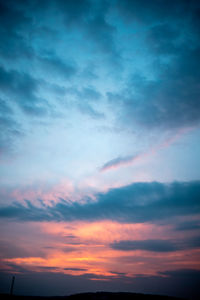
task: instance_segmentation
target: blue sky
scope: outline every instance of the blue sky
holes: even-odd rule
[[[170,280],[193,277],[199,279],[199,216],[200,176],[199,159],[200,147],[199,56],[200,52],[199,27],[200,1],[173,0],[154,0],[150,1],[122,0],[42,0],[0,1],[0,166],[0,220],[2,227],[0,240],[1,272],[5,292],[11,274],[19,273],[18,293],[33,294],[32,288],[23,291],[23,275],[40,276],[42,271],[49,272],[49,276],[60,276],[75,283],[78,277],[85,283],[86,291],[94,290],[94,279],[99,282],[99,288],[114,290],[120,281],[123,291],[132,289],[126,282],[132,282],[133,292],[138,285],[140,292],[154,292],[183,296],[186,291],[170,289]],[[159,291],[153,291],[144,278],[161,283]],[[58,294],[74,292],[61,286]],[[71,258],[62,265],[66,258],[66,246]],[[134,272],[130,256],[137,261]],[[52,290],[45,288],[43,294],[52,294]],[[195,286],[188,293],[195,297]],[[6,249],[11,247],[15,250],[8,255]],[[119,261],[124,261],[124,267],[120,267]],[[82,290],[81,282],[77,292]],[[160,257],[152,258],[155,253]],[[88,247],[88,254],[83,245]],[[53,258],[59,256],[58,262]]]

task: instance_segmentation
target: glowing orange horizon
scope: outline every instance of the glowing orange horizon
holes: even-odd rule
[[[119,277],[121,272],[124,276],[132,277],[138,275],[152,276],[169,269],[174,270],[187,268],[200,269],[200,249],[195,249],[179,250],[171,252],[154,252],[140,249],[126,251],[112,249],[111,244],[118,241],[127,240],[134,240],[157,239],[182,238],[182,236],[171,232],[170,226],[162,226],[150,224],[123,224],[112,221],[86,222],[74,222],[69,223],[65,222],[57,223],[38,223],[37,226],[39,230],[37,247],[41,247],[43,255],[31,256],[31,250],[33,254],[36,249],[31,249],[27,243],[22,245],[30,255],[10,258],[6,257],[2,258],[2,264],[10,272],[15,272],[11,265],[16,265],[35,272],[42,272],[47,268],[49,272],[60,272],[65,274],[76,275],[93,274],[96,280],[100,276],[111,278]],[[54,246],[46,246],[47,244]]]

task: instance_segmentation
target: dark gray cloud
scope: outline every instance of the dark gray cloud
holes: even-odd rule
[[[45,85],[44,80],[38,79],[43,71],[55,78],[60,77],[65,80],[70,78],[76,74],[77,68],[73,63],[63,60],[54,53],[52,51],[51,47],[45,47],[46,52],[38,47],[39,39],[48,40],[47,36],[52,35],[53,30],[49,27],[48,20],[46,28],[42,23],[38,22],[42,10],[50,9],[51,4],[47,1],[43,1],[43,5],[36,1],[14,1],[10,0],[6,1],[0,1],[0,39],[1,43],[0,52],[0,96],[1,100],[0,109],[0,143],[1,153],[9,153],[14,147],[15,141],[20,137],[25,135],[23,125],[19,123],[19,116],[18,109],[19,107],[30,121],[32,117],[43,118],[53,111],[53,106],[47,100],[40,96],[40,90],[41,85],[48,90]],[[57,87],[56,93],[63,92],[61,87]],[[53,37],[55,41],[55,31]],[[30,69],[28,65],[32,67],[30,72]]]
[[[24,14],[20,6],[20,1],[4,1],[0,0],[0,35],[1,43],[0,52],[0,56],[6,59],[16,60],[16,59],[24,57],[25,58],[31,58],[33,51],[26,37],[26,33],[32,28],[32,22],[31,18]]]
[[[52,44],[48,46],[48,51],[46,47],[37,49],[38,38],[47,41],[49,36],[56,41],[56,33],[49,25],[48,20],[46,26],[39,23],[36,19],[41,10],[49,10],[51,6],[50,1],[43,1],[43,5],[41,5],[40,1],[29,1],[25,2],[19,1],[0,1],[0,10],[1,14],[0,29],[2,46],[0,52],[5,61],[2,62],[4,66],[6,59],[18,61],[25,61],[26,64],[30,63],[38,69],[43,69],[50,74],[60,76],[63,78],[67,79],[76,74],[77,68],[73,63],[64,61],[54,53],[52,51]]]
[[[98,111],[95,107],[95,105],[102,97],[101,93],[98,90],[91,86],[88,86],[81,89],[79,89],[75,87],[71,87],[67,89],[67,94],[72,96],[75,97],[75,101],[74,103],[81,112],[90,116],[94,118],[103,118],[104,116],[104,114],[103,113]]]
[[[64,270],[78,271],[87,271],[87,269],[81,268],[64,268]]]
[[[2,239],[0,241],[0,256],[1,258],[5,257],[9,258],[18,257],[26,257],[30,256],[30,253],[22,247],[19,245],[15,245],[10,241],[6,241]]]
[[[95,42],[98,48],[102,51],[108,54],[114,55],[115,58],[120,58],[119,54],[117,51],[115,44],[114,35],[115,31],[115,27],[107,22],[104,15],[102,14],[98,14],[90,20],[87,29],[87,33],[90,38]]]
[[[92,13],[93,19],[95,12],[94,3],[89,1],[53,1],[39,1],[35,0],[25,1],[16,1],[12,0],[4,1],[0,0],[0,39],[1,43],[0,52],[0,96],[1,100],[0,107],[0,152],[5,154],[10,152],[19,136],[26,135],[23,124],[19,124],[19,107],[25,115],[27,122],[31,122],[33,117],[40,119],[45,123],[44,118],[51,116],[56,108],[55,101],[59,101],[61,97],[65,98],[66,90],[64,86],[66,84],[79,73],[78,66],[76,62],[78,54],[74,53],[74,59],[65,57],[65,53],[61,56],[57,51],[60,40],[65,38],[65,30],[68,34],[72,31],[72,26],[83,24],[84,32],[89,31],[90,27],[88,23]],[[100,99],[100,93],[89,87],[85,87],[80,91],[79,98],[84,97],[84,101],[78,101],[77,105],[79,110],[84,113],[88,114],[94,118],[102,118],[103,114],[99,112],[91,105],[87,102]],[[61,22],[58,25],[52,16],[58,21],[63,15],[65,19],[65,28]],[[54,93],[52,102],[48,100],[48,95],[53,92]],[[103,7],[101,11],[102,18],[104,18]],[[61,79],[61,86],[56,83]],[[94,75],[90,69],[90,77]],[[12,106],[12,112],[7,110]],[[53,85],[50,87],[49,79]],[[105,28],[105,35],[108,29]],[[106,22],[101,26],[106,26]],[[89,32],[87,37],[89,40]]]
[[[200,221],[198,220],[191,220],[193,221],[188,221],[182,222],[178,224],[176,224],[175,229],[179,231],[183,231],[198,230],[200,229]]]
[[[159,79],[155,80],[149,80],[139,75],[133,75],[127,83],[127,87],[119,94],[109,93],[108,98],[111,103],[117,103],[122,112],[120,112],[122,120],[130,125],[135,123],[147,128],[156,128],[159,126],[162,128],[176,128],[192,126],[198,126],[200,122],[199,112],[200,110],[200,88],[199,90],[200,69],[199,62],[200,48],[193,49],[188,49],[181,54],[171,63],[161,65],[159,72]]]
[[[1,99],[0,100],[0,112],[2,115],[3,116],[7,115],[6,116],[12,115],[13,112],[11,108],[6,102],[5,100]]]
[[[81,102],[79,103],[78,104],[78,109],[84,114],[88,115],[93,118],[96,119],[103,119],[105,117],[103,113],[94,108],[93,106],[86,102],[84,103],[85,102]]]
[[[67,1],[63,0],[59,0],[57,1],[56,2],[57,6],[60,8],[65,18],[66,25],[70,26],[71,25],[77,25],[77,22],[80,26],[82,22],[83,24],[86,18],[93,12],[93,5],[92,1],[88,0],[77,0],[76,3],[72,0]]]
[[[28,23],[29,22],[29,18],[26,17],[20,9],[18,9],[17,4],[17,3],[20,4],[19,1],[6,1],[6,2],[1,0],[0,3],[0,7],[1,7],[0,11],[1,17],[0,21],[1,27],[7,30],[12,31],[16,29],[16,27],[17,25],[17,28],[21,28],[23,25]],[[12,5],[15,4],[17,5]]]
[[[45,266],[41,266],[38,268],[44,272],[52,271],[59,270],[59,267],[55,267]]]
[[[31,54],[32,49],[27,44],[23,34],[25,32],[29,32],[32,36],[37,30],[37,34],[41,34],[42,25],[37,21],[41,18],[46,24],[45,28],[50,32],[51,28],[47,20],[45,20],[44,15],[59,16],[63,21],[65,28],[64,30],[71,31],[75,30],[83,35],[85,40],[92,44],[96,51],[100,51],[102,53],[110,55],[110,59],[113,60],[113,55],[118,59],[120,58],[118,53],[114,37],[116,31],[115,26],[109,23],[107,19],[107,15],[112,3],[108,1],[80,0],[74,1],[70,0],[66,1],[65,0],[51,1],[44,0],[42,3],[38,0],[26,1],[11,1],[5,2],[1,1],[5,11],[6,16],[5,18],[14,16],[13,21],[10,26],[13,33],[13,37],[10,41],[12,42],[17,54],[21,46],[24,51]],[[22,27],[24,32],[20,32],[19,36],[14,29],[15,25]],[[2,20],[3,27],[6,27],[6,21]],[[9,41],[5,35],[5,39],[9,46]],[[55,24],[55,28],[58,32],[57,24]]]
[[[10,151],[13,146],[12,141],[17,137],[21,136],[21,129],[20,124],[16,121],[14,120],[13,115],[13,111],[9,105],[7,104],[5,100],[1,99],[0,100],[0,155],[7,152],[9,149]]]
[[[179,248],[174,245],[174,243],[168,240],[134,240],[136,241],[123,240],[125,241],[115,242],[110,245],[112,249],[125,251],[142,250],[156,252],[170,252],[178,250]]]
[[[187,238],[176,240],[157,239],[137,240],[124,240],[115,242],[110,245],[111,248],[116,250],[127,251],[142,250],[154,252],[172,252],[182,250],[198,248],[200,247],[200,236],[195,236],[191,238]]]
[[[186,22],[191,15],[196,12],[196,9],[200,6],[199,1],[195,0],[188,1],[186,0],[173,0],[175,1],[161,0],[148,1],[143,0],[139,1],[135,0],[126,0],[122,1],[118,0],[117,5],[118,12],[121,14],[125,21],[131,22],[138,21],[147,24],[152,24],[152,22],[158,23],[168,21],[170,22],[176,20],[182,20],[184,16]]]
[[[38,57],[37,59],[41,68],[45,70],[45,72],[46,72],[50,73],[52,77],[58,76],[65,79],[69,79],[70,78],[76,74],[77,70],[76,66],[72,63],[68,63],[62,60],[54,54],[50,53],[49,55]]]
[[[48,41],[48,35],[53,33],[52,37],[55,41],[57,30],[54,31],[49,23],[49,20],[44,18],[44,14],[47,15],[52,13],[52,8],[57,15],[67,14],[72,21],[76,23],[80,23],[79,16],[83,15],[83,19],[88,7],[87,2],[90,6],[90,1],[78,1],[75,5],[74,1],[41,1],[29,1],[16,1],[10,0],[8,1],[0,1],[0,26],[1,42],[2,46],[0,50],[0,54],[4,59],[19,60],[26,58],[34,58],[38,51],[43,49],[37,49],[38,39],[42,38],[47,41]],[[59,61],[55,66],[55,58],[43,61],[48,67],[52,67],[52,65],[61,71],[61,73],[65,72],[63,65],[61,65]],[[53,47],[48,43],[48,44],[48,49]],[[34,37],[35,45],[31,42]],[[54,28],[57,29],[56,23]],[[39,21],[41,18],[42,22]]]
[[[134,156],[130,156],[118,157],[113,159],[105,163],[100,169],[100,171],[104,171],[124,165],[131,163],[139,157],[139,155],[132,155]]]
[[[191,276],[196,274],[196,275],[200,276],[200,272],[199,270],[191,269],[180,269],[176,270],[168,270],[163,272],[159,272],[159,274],[164,275],[166,275],[172,277],[186,277],[190,275],[191,275]]]
[[[198,235],[191,238],[187,239],[186,240],[185,242],[186,248],[199,248],[200,246],[200,236]]]
[[[116,220],[120,222],[128,222],[132,223],[137,222],[153,222],[168,219],[175,216],[182,216],[200,214],[200,208],[199,200],[200,194],[200,182],[198,181],[185,183],[177,182],[170,184],[165,184],[156,182],[148,183],[137,183],[127,186],[110,190],[106,193],[96,195],[96,202],[88,198],[85,204],[75,203],[68,204],[64,199],[53,206],[43,208],[37,207],[28,201],[26,206],[16,202],[12,205],[6,206],[0,208],[0,217],[17,219],[23,221],[51,221],[55,220],[59,221],[63,220],[67,221],[78,220],[93,220],[107,219]]]
[[[64,16],[65,22],[67,28],[72,27],[82,31],[87,40],[89,38],[90,42],[93,42],[96,47],[96,50],[100,50],[100,52],[111,55],[111,59],[113,60],[113,55],[116,60],[120,59],[120,55],[117,49],[114,37],[116,32],[115,26],[109,23],[107,19],[107,15],[112,4],[108,1],[91,1],[87,0],[79,1],[65,1],[61,0],[57,1],[57,5],[61,10]]]
[[[87,0],[79,1],[79,0],[75,2],[70,0],[71,1],[66,1],[60,0],[62,1],[57,1],[57,5],[61,8],[63,13],[65,17],[65,21],[67,26],[80,26],[78,30],[83,29],[88,37],[92,40],[99,46],[102,51],[106,52],[111,53],[115,52],[115,49],[113,35],[115,31],[115,27],[108,23],[106,19],[106,15],[111,4],[107,1],[91,1]]]
[[[182,47],[181,41],[179,41],[181,34],[181,33],[177,28],[170,25],[166,23],[161,23],[163,24],[156,25],[150,28],[150,29],[147,34],[147,43],[151,50],[153,50],[156,54],[161,55],[168,55],[166,56],[173,55],[177,55],[179,51],[182,51],[181,47]]]
[[[200,42],[198,30],[198,18],[200,6],[199,1],[161,1],[157,0],[146,3],[146,1],[118,1],[118,12],[130,26],[138,22],[145,24],[146,32],[144,33],[146,49],[149,51],[148,56],[152,58],[151,71],[153,70],[153,79],[146,78],[142,71],[136,74],[133,70],[133,75],[130,76],[125,83],[126,87],[120,93],[108,93],[108,98],[111,103],[119,108],[119,115],[122,122],[128,124],[138,124],[147,128],[158,128],[171,129],[190,126],[199,126],[200,120],[200,97],[199,82],[200,78],[199,67]],[[146,55],[144,50],[144,59]]]
[[[53,77],[56,76],[68,79],[78,74],[78,67],[72,62],[61,59],[56,52],[54,44],[48,42],[48,34],[59,29],[63,37],[65,31],[72,33],[74,29],[80,36],[78,44],[82,38],[90,45],[92,50],[94,46],[113,60],[120,61],[123,69],[126,64],[122,59],[123,55],[116,49],[119,42],[117,35],[117,21],[111,18],[116,15],[119,21],[123,21],[127,29],[134,28],[134,22],[138,21],[146,25],[145,38],[145,45],[153,62],[152,68],[156,73],[155,80],[150,80],[141,74],[132,74],[124,84],[125,88],[120,92],[108,93],[108,98],[113,105],[118,107],[122,121],[128,124],[136,123],[147,128],[155,128],[159,126],[172,129],[179,127],[194,126],[199,125],[199,112],[200,108],[199,101],[199,51],[198,18],[200,6],[198,1],[162,1],[156,0],[152,2],[140,1],[91,1],[87,0],[79,1],[43,1],[42,6],[40,1],[0,1],[2,16],[0,26],[1,30],[2,56],[6,56],[16,60],[24,58],[31,60],[37,70],[43,69]],[[32,105],[24,103],[20,105],[26,112],[41,115],[45,113],[44,100],[30,93],[25,98],[32,96]],[[96,111],[94,107],[86,102],[80,101],[79,109],[83,112],[98,118],[103,116],[100,112]],[[90,90],[80,91],[86,99],[98,98],[97,94],[91,94]],[[58,27],[49,20],[54,15],[61,17]],[[44,40],[48,43],[49,48],[45,55]],[[37,22],[45,13],[42,22]],[[120,45],[123,50],[127,45]],[[81,56],[81,48],[77,54]],[[94,56],[97,61],[99,56]],[[61,18],[64,22],[63,28]],[[25,100],[18,100],[20,103]]]
[[[1,95],[9,100],[6,100],[11,103],[16,103],[25,113],[33,115],[43,115],[47,113],[48,105],[46,101],[42,99],[37,96],[37,92],[40,82],[29,75],[28,74],[19,72],[14,70],[8,71],[1,67],[0,68],[0,83]]]
[[[66,246],[68,247],[64,247],[63,246],[62,251],[66,253],[77,251],[77,249],[72,247]]]
[[[98,90],[91,86],[86,86],[85,88],[79,89],[75,87],[71,87],[67,89],[66,90],[66,95],[69,96],[69,103],[66,105],[72,105],[78,109],[82,113],[88,115],[93,118],[96,119],[103,118],[105,117],[103,112],[96,108],[95,104],[100,102],[99,101],[101,100],[102,96],[100,92]],[[73,100],[72,102],[71,100],[71,95]]]
[[[90,87],[86,87],[81,90],[82,91],[77,91],[77,94],[79,97],[88,101],[96,101],[100,99],[101,97],[101,93],[99,92],[94,88],[89,86]]]

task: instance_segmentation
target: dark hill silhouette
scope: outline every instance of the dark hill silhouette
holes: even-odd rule
[[[181,298],[166,296],[159,295],[145,294],[131,293],[121,292],[117,293],[107,292],[97,292],[95,293],[84,293],[76,294],[68,296],[56,296],[50,297],[30,296],[23,296],[15,295],[11,296],[6,294],[0,294],[0,299],[3,300],[10,300],[8,299],[18,300],[22,299],[23,300],[75,300],[181,300]]]

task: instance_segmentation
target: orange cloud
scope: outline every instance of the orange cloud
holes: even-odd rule
[[[126,276],[134,277],[138,274],[143,275],[155,275],[160,272],[186,268],[200,269],[200,249],[195,249],[179,250],[171,252],[154,252],[143,250],[122,251],[113,249],[110,246],[112,242],[124,240],[168,239],[182,239],[183,235],[172,230],[171,226],[161,226],[154,224],[122,224],[110,221],[90,222],[74,222],[69,223],[65,222],[59,223],[38,223],[34,230],[38,232],[36,236],[29,234],[21,238],[20,242],[22,247],[26,249],[27,255],[8,258],[5,254],[2,260],[2,265],[10,271],[15,272],[14,265],[36,272],[42,272],[47,269],[50,272],[61,272],[67,274],[74,275],[93,274],[94,278],[98,279],[98,276],[106,276],[109,278],[119,277],[122,272]],[[37,253],[36,257],[31,253]],[[37,238],[37,243],[34,242]]]

